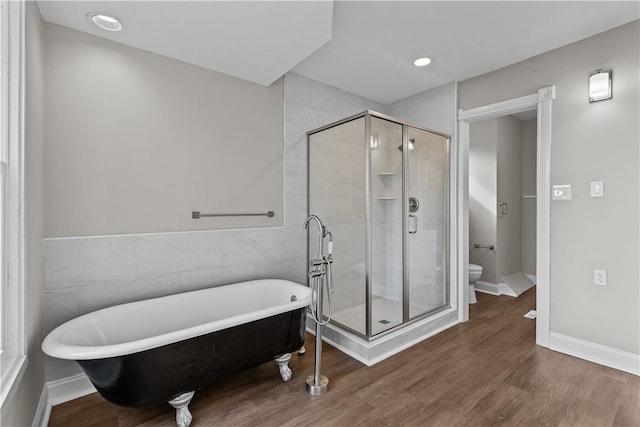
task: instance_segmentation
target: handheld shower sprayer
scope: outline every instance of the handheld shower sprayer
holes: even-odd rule
[[[327,263],[326,266],[326,280],[328,287],[329,294],[333,294],[335,289],[334,286],[332,268],[333,258],[332,253],[333,255],[333,244],[332,233],[329,231],[327,231],[326,234],[329,238],[327,245],[327,255],[328,256],[324,257]],[[329,301],[331,301],[331,297],[329,295]],[[330,311],[329,320],[330,320],[331,313]]]

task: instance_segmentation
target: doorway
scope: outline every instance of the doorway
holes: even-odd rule
[[[457,236],[458,282],[458,315],[461,322],[469,319],[468,299],[469,229],[469,133],[471,123],[519,113],[534,109],[537,113],[537,143],[536,200],[536,279],[537,283],[536,302],[537,317],[536,322],[536,344],[549,347],[549,274],[550,252],[550,203],[551,199],[550,176],[551,121],[552,102],[555,98],[555,86],[550,86],[539,90],[533,94],[458,112],[459,133],[458,137],[457,192],[459,210],[457,217],[457,228],[462,231]]]
[[[475,292],[483,292],[496,296],[503,295],[517,297],[535,285],[536,265],[536,132],[537,124],[536,109],[520,113],[470,123],[469,146],[469,264],[475,284],[470,286],[469,301],[475,301]]]

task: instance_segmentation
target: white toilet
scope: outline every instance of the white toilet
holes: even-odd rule
[[[477,302],[474,284],[481,278],[483,267],[475,264],[469,264],[468,269],[469,281],[468,279],[469,285],[469,303],[472,304]]]

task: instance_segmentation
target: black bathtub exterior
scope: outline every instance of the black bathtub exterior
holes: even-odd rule
[[[304,342],[306,307],[295,310],[156,348],[132,354],[102,359],[82,360],[78,362],[98,391],[105,399],[120,406],[135,407],[148,406],[166,402],[183,393],[203,389],[223,378],[247,368],[254,367],[271,360],[280,355],[298,350]]]

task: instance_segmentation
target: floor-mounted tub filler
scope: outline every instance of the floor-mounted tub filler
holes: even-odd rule
[[[272,360],[276,361],[283,381],[289,381],[292,373],[288,365],[292,353],[303,345],[307,307],[310,303],[311,291],[308,287],[284,280],[256,280],[236,284],[183,293],[110,307],[75,318],[59,326],[46,337],[42,345],[43,352],[53,357],[77,361],[100,394],[107,400],[120,406],[141,407],[167,402],[176,408],[176,422],[179,427],[189,427],[192,417],[187,407],[195,392],[208,386],[213,381]]]
[[[308,275],[312,292],[310,308],[310,313],[315,325],[315,344],[314,375],[307,377],[306,384],[307,392],[313,395],[321,395],[328,391],[329,378],[321,374],[322,342],[322,328],[330,323],[331,317],[332,295],[334,291],[332,273],[333,253],[333,243],[332,234],[323,224],[319,217],[315,215],[309,215],[304,223],[304,228],[308,229],[309,221],[315,221],[318,228],[318,247],[317,258],[310,260]],[[327,315],[323,315],[323,305],[324,299],[323,295],[325,290],[329,309]],[[328,255],[324,254],[324,237],[329,238],[327,251]]]

